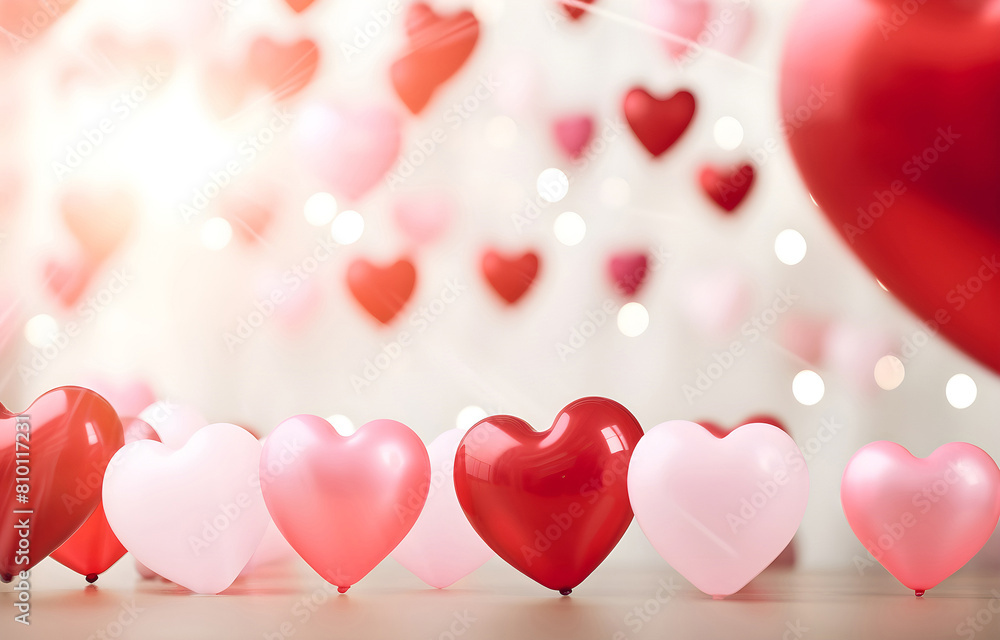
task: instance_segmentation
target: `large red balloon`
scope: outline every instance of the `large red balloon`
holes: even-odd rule
[[[626,487],[628,461],[643,432],[638,422],[626,408],[610,399],[590,397],[574,401],[561,411],[550,429],[539,433],[517,417],[502,415],[489,417],[476,424],[463,438],[456,456],[454,478],[459,501],[473,527],[495,552],[518,570],[544,586],[566,594],[586,578],[612,550],[626,530],[633,516]]]
[[[52,558],[72,570],[87,577],[88,582],[96,581],[97,577],[117,562],[127,551],[112,531],[105,515],[103,503],[99,503],[89,519],[65,542],[51,554]],[[136,418],[124,418],[124,444],[145,439],[161,441],[154,429],[143,420]]]
[[[0,405],[0,551],[0,578],[7,581],[20,572],[28,570],[50,554],[71,536],[91,515],[100,502],[104,472],[112,456],[123,444],[122,426],[117,414],[108,402],[92,391],[79,387],[59,387],[41,395],[24,413],[14,414]]]
[[[906,3],[870,0],[809,0],[791,29],[784,57],[781,86],[782,124],[805,183],[820,207],[876,277],[927,323],[931,333],[938,331],[995,371],[1000,372],[1000,255],[1000,182],[997,178],[1000,150],[1000,0],[957,2],[934,0],[913,4],[916,11],[905,11]]]

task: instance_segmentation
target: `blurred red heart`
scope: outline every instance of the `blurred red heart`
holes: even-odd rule
[[[887,1],[847,0],[834,5],[823,0],[807,1],[789,32],[783,63],[780,94],[782,127],[807,188],[839,233],[883,285],[927,322],[929,333],[940,332],[996,372],[1000,372],[1000,333],[997,329],[1000,306],[1000,181],[996,178],[1000,159],[1000,6],[996,0],[919,3],[919,10],[902,14],[898,5]]]
[[[645,252],[622,252],[611,256],[608,263],[608,272],[614,287],[626,297],[634,296],[644,282],[648,268],[648,259]]]
[[[76,257],[72,262],[65,262],[54,258],[45,263],[43,274],[45,287],[54,298],[65,308],[71,307],[76,303],[87,288],[94,273],[94,267],[81,257]]]
[[[623,109],[626,120],[642,145],[655,157],[659,157],[677,141],[689,126],[695,114],[696,102],[694,95],[686,90],[679,91],[668,98],[660,99],[653,96],[643,88],[637,87],[629,91],[624,98]]]
[[[406,304],[413,292],[416,282],[416,271],[414,265],[407,259],[401,259],[386,267],[379,267],[362,258],[358,258],[348,267],[347,278],[348,286],[353,296],[370,315],[383,324],[388,324]]]
[[[606,398],[589,397],[573,401],[560,412],[549,431],[538,432],[522,419],[506,415],[486,417],[467,432],[457,450],[454,472],[457,497],[471,524],[490,547],[512,566],[544,586],[567,594],[602,562],[622,537],[633,516],[626,487],[627,464],[643,432],[639,424],[626,407]]]
[[[584,8],[564,3],[560,3],[561,7],[572,20],[577,20],[587,12]],[[591,4],[596,0],[579,0],[581,3],[589,5]]]
[[[732,212],[746,197],[754,181],[755,174],[752,164],[744,164],[726,169],[713,166],[704,166],[699,175],[699,182],[704,191],[716,204],[727,212]]]
[[[509,257],[501,254],[492,248],[484,253],[481,263],[482,272],[489,283],[499,296],[509,304],[513,305],[526,293],[533,283],[539,270],[539,257],[533,251],[527,251],[517,257]]]
[[[304,88],[313,78],[319,65],[320,55],[317,45],[313,40],[306,38],[286,43],[278,43],[266,36],[261,36],[252,42],[248,55],[248,64],[251,78],[263,85],[278,99],[287,98]]]
[[[316,0],[285,0],[285,1],[291,9],[297,13],[301,13],[302,12],[313,4]]]
[[[0,53],[0,57],[11,52],[16,55],[30,43],[36,41],[38,35],[48,29],[57,20],[76,4],[76,0],[60,0],[56,2],[41,2],[37,0],[3,0],[0,4],[0,26],[7,42]]]
[[[593,120],[589,115],[579,114],[562,117],[553,123],[553,134],[559,146],[572,160],[581,156],[590,141],[593,131]]]
[[[418,2],[410,7],[406,17],[406,30],[409,41],[408,49],[391,65],[390,76],[394,89],[408,109],[415,114],[419,114],[430,100],[436,90],[462,67],[474,49],[479,35],[479,24],[473,13],[466,10],[447,16],[438,16],[426,3]]]
[[[25,412],[15,414],[0,405],[0,481],[3,487],[0,521],[0,578],[7,582],[20,572],[29,570],[65,542],[91,515],[101,500],[101,489],[105,470],[112,456],[124,443],[121,423],[113,408],[99,395],[80,387],[58,387],[38,397]],[[27,555],[19,544],[22,537],[28,540]]]
[[[126,550],[110,528],[103,507],[103,503],[99,503],[96,509],[87,521],[65,542],[51,554],[52,558],[72,570],[87,577],[87,581],[92,583],[96,581],[97,577],[113,565],[125,554]],[[159,440],[155,430],[145,422],[137,418],[123,418],[124,430],[124,444],[144,439]]]

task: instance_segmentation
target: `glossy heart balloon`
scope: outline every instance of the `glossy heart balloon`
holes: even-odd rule
[[[128,551],[151,571],[196,593],[218,594],[230,586],[254,554],[266,530],[268,518],[258,479],[261,446],[255,437],[243,428],[232,424],[218,423],[200,428],[179,450],[149,439],[127,444],[111,460],[103,487],[104,510],[111,528]]]
[[[653,96],[642,87],[630,90],[624,98],[623,107],[624,116],[639,141],[655,159],[674,145],[687,129],[694,117],[696,110],[696,101],[694,95],[688,91],[682,90],[669,97],[661,99]]]
[[[510,257],[492,249],[488,249],[483,256],[481,264],[482,273],[495,292],[508,304],[515,304],[525,295],[534,282],[539,270],[539,256],[530,250],[516,257]]]
[[[743,201],[752,187],[755,175],[753,166],[749,164],[743,164],[734,167],[722,168],[710,165],[704,167],[699,174],[699,182],[705,194],[721,208],[727,212],[733,212]]]
[[[893,442],[879,441],[865,446],[852,457],[845,470],[841,487],[841,501],[850,527],[871,555],[902,583],[919,595],[938,584],[968,562],[990,538],[1000,518],[1000,470],[990,456],[974,445],[957,442],[942,445],[926,458],[915,458],[903,447]]]
[[[447,16],[437,15],[426,3],[418,2],[410,6],[406,16],[406,30],[409,43],[405,52],[390,66],[390,76],[394,89],[407,108],[414,114],[419,114],[426,106],[438,88],[455,74],[463,66],[475,47],[479,34],[479,24],[472,12],[466,10]]]
[[[366,194],[380,181],[396,160],[402,139],[399,117],[392,111],[373,105],[358,108],[312,105],[302,111],[296,122],[296,141],[303,160],[317,176],[325,182],[336,196],[356,200]]]
[[[663,423],[650,430],[636,448],[628,473],[629,496],[640,527],[661,556],[696,587],[707,594],[722,597],[737,592],[774,561],[792,539],[805,513],[809,491],[808,471],[801,452],[789,436],[774,425],[757,423],[742,426],[720,439],[696,423],[681,420]]]
[[[101,501],[101,486],[109,461],[123,443],[122,426],[117,414],[108,402],[92,391],[79,387],[66,386],[53,389],[40,396],[23,413],[12,413],[0,404],[0,481],[3,486],[0,519],[0,580],[9,581],[12,576],[30,569],[64,543],[92,514]],[[27,539],[27,554],[20,542]]]
[[[995,175],[1000,161],[1000,96],[1000,2],[994,0],[963,2],[928,0],[912,12],[902,12],[898,5],[889,1],[849,0],[834,5],[823,0],[808,0],[789,32],[781,75],[780,101],[785,133],[803,179],[822,211],[875,276],[926,323],[993,370],[1000,373],[1000,331],[996,331],[1000,304],[1000,184]]]
[[[114,534],[108,523],[102,503],[99,503],[92,515],[70,538],[51,554],[52,558],[72,570],[86,577],[88,582],[95,582],[97,577],[117,562],[126,552],[125,548]],[[125,444],[146,439],[156,441],[160,440],[155,431],[145,422],[137,418],[123,418]]]
[[[631,297],[636,294],[644,282],[648,271],[648,258],[646,252],[622,252],[610,256],[608,263],[608,273],[616,290],[626,297]]]
[[[562,116],[553,123],[553,135],[560,149],[571,159],[578,159],[587,148],[593,134],[594,124],[592,116],[584,114]]]
[[[497,554],[521,572],[546,587],[568,594],[606,558],[625,532],[632,518],[625,481],[630,457],[643,432],[639,424],[625,407],[607,398],[589,397],[570,402],[558,415],[549,431],[538,432],[520,418],[504,415],[487,417],[469,430],[458,448],[455,465],[455,484],[458,500],[473,527]]]
[[[457,499],[454,482],[454,466],[457,449],[467,430],[454,428],[441,434],[427,448],[431,469],[431,479],[426,501],[413,527],[392,553],[392,557],[426,583],[437,588],[445,588],[475,570],[493,556],[493,552],[470,525]]]
[[[386,267],[379,267],[360,257],[349,265],[347,276],[348,287],[354,297],[365,310],[382,324],[388,324],[405,305],[411,296],[416,284],[416,269],[408,259],[401,259]]]
[[[377,420],[366,423],[350,437],[340,436],[326,420],[312,415],[298,415],[283,422],[267,437],[260,463],[261,484],[269,512],[282,535],[308,564],[325,579],[343,592],[366,575],[398,545],[416,521],[426,498],[431,479],[430,465],[426,449],[418,436],[403,424],[392,420]]]

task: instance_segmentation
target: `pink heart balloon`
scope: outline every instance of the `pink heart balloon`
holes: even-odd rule
[[[475,570],[493,556],[493,552],[472,527],[459,504],[454,483],[454,464],[459,444],[466,433],[466,429],[452,429],[441,434],[427,447],[432,473],[426,503],[411,530],[390,555],[426,583],[437,588],[445,588]]]
[[[157,401],[145,408],[138,416],[153,428],[157,433],[162,443],[172,449],[178,449],[184,446],[191,437],[208,423],[198,410],[192,407],[167,401]]]
[[[615,253],[609,258],[608,267],[608,272],[615,289],[625,297],[633,297],[643,285],[648,272],[648,258],[646,253],[641,251]]]
[[[711,13],[711,8],[707,0],[648,0],[646,4],[646,23],[658,29],[691,41],[696,41],[699,35],[703,31]],[[680,42],[664,38],[664,44],[671,56],[676,58],[682,56],[689,50],[689,46]]]
[[[581,156],[592,138],[594,125],[593,120],[589,115],[583,114],[565,116],[553,122],[553,134],[560,149],[571,159],[575,159]]]
[[[989,455],[974,445],[957,441],[943,445],[926,458],[915,458],[900,444],[879,440],[865,446],[852,457],[845,470],[841,486],[841,501],[850,527],[871,555],[904,585],[919,595],[938,584],[964,565],[982,548],[993,532],[1000,517],[1000,470]]]
[[[375,186],[393,165],[400,150],[401,130],[399,119],[393,111],[379,107],[351,108],[314,105],[303,111],[297,124],[297,138],[303,161],[327,184],[335,195],[357,200]]]
[[[446,230],[454,215],[454,204],[451,198],[445,192],[430,192],[410,196],[405,199],[397,200],[393,209],[394,220],[398,227],[414,242],[418,244],[426,244],[436,239]]]
[[[719,597],[735,593],[771,564],[792,539],[805,513],[809,490],[809,478],[805,460],[791,437],[774,425],[759,423],[744,424],[720,439],[696,423],[678,420],[658,425],[646,433],[634,451],[628,471],[628,493],[638,523],[654,547],[669,564],[703,592]]]
[[[752,32],[755,22],[753,11],[750,2],[743,0],[717,0],[708,23],[712,30],[711,39],[706,45],[729,56],[736,56],[743,51]]]
[[[233,583],[257,549],[268,525],[268,515],[257,479],[261,448],[256,438],[239,426],[219,423],[203,427],[180,449],[175,450],[164,444],[147,440],[128,444],[115,455],[108,467],[103,488],[103,503],[108,521],[115,534],[129,552],[150,570],[194,592],[209,594],[221,593]]]
[[[260,463],[261,486],[268,509],[280,532],[305,561],[325,579],[343,592],[366,575],[396,547],[416,521],[425,500],[430,481],[430,466],[427,452],[418,436],[403,424],[392,420],[377,420],[367,423],[350,437],[340,436],[326,420],[313,415],[298,415],[284,421],[267,437]]]

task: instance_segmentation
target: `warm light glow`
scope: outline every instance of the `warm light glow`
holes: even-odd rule
[[[721,148],[725,150],[733,150],[740,146],[744,137],[744,131],[740,122],[735,118],[731,116],[723,116],[717,120],[714,126],[713,133],[716,144]]]
[[[879,359],[874,368],[874,377],[879,387],[885,390],[893,390],[900,386],[904,379],[905,375],[905,368],[901,360],[893,355],[886,355]]]
[[[336,215],[337,211],[337,202],[334,196],[325,192],[318,192],[309,197],[304,206],[304,214],[305,218],[309,224],[319,227],[324,226],[332,221]]]
[[[798,402],[804,405],[809,406],[815,405],[823,398],[825,391],[825,386],[823,380],[816,372],[809,370],[802,370],[794,378],[792,384],[792,389],[793,395]]]
[[[557,239],[560,243],[569,246],[573,246],[578,244],[582,241],[586,234],[587,227],[585,222],[581,216],[574,212],[564,212],[557,217],[554,223],[554,232]]]
[[[539,195],[542,199],[548,202],[553,203],[560,201],[567,195],[569,187],[569,181],[567,175],[557,168],[548,168],[541,172],[536,182],[536,188]]]
[[[207,220],[202,227],[201,234],[201,240],[204,246],[211,250],[220,250],[228,246],[232,238],[233,232],[232,228],[229,222],[223,218],[215,217]]]
[[[803,236],[797,231],[793,229],[786,229],[778,234],[775,240],[774,247],[777,258],[783,263],[787,265],[795,265],[802,261],[806,254],[807,250],[807,245]]]
[[[459,411],[456,420],[456,427],[460,429],[469,429],[481,420],[488,416],[487,412],[482,408],[474,405],[470,405]]]
[[[976,383],[971,377],[965,374],[956,374],[949,379],[946,386],[946,397],[950,405],[958,409],[963,409],[970,406],[975,402],[978,392]]]
[[[348,245],[357,242],[363,234],[365,227],[365,223],[361,214],[353,210],[345,210],[336,216],[331,226],[331,236],[336,243],[342,245]]]
[[[53,339],[59,330],[58,322],[51,316],[47,314],[38,314],[29,319],[25,324],[24,329],[24,336],[28,343],[34,347],[39,348],[48,345]]]
[[[623,335],[630,337],[635,337],[641,335],[648,328],[650,319],[648,312],[644,306],[637,302],[630,302],[622,306],[618,313],[617,320],[617,324],[620,331]]]

